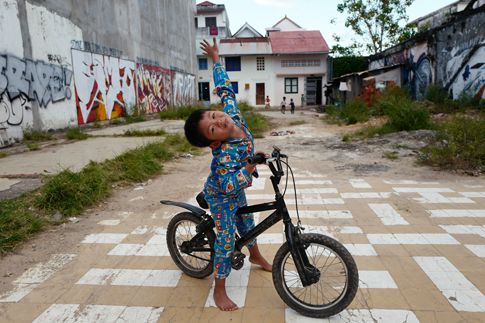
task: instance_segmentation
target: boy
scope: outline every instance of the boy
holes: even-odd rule
[[[205,55],[211,57],[214,63],[214,74],[215,90],[224,106],[223,112],[214,110],[196,110],[190,115],[185,124],[184,129],[188,141],[195,146],[211,148],[213,157],[211,165],[211,172],[204,187],[205,198],[209,205],[217,230],[217,238],[215,243],[214,270],[215,278],[214,301],[218,308],[224,311],[238,310],[237,306],[228,296],[225,289],[225,280],[231,270],[231,259],[234,248],[234,236],[236,227],[240,234],[243,235],[255,226],[252,214],[242,215],[236,215],[237,208],[247,205],[244,190],[252,184],[252,175],[255,170],[255,165],[248,163],[248,159],[254,155],[254,142],[253,137],[235,101],[235,95],[228,77],[224,69],[219,62],[218,48],[214,37],[212,46],[205,39],[200,45]],[[247,245],[250,252],[249,262],[259,265],[266,271],[271,271],[272,267],[261,255],[255,240]]]
[[[291,114],[294,114],[295,109],[295,105],[293,99],[290,99],[290,104]]]
[[[285,114],[286,106],[286,97],[283,97],[283,100],[280,105],[281,105],[281,111],[284,115]]]
[[[265,103],[265,109],[268,110],[270,109],[270,100],[269,96],[266,96]]]

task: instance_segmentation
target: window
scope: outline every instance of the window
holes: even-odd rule
[[[236,93],[237,95],[238,91],[238,82],[231,82],[231,85],[233,89],[234,93]]]
[[[207,70],[208,68],[208,62],[207,58],[199,58],[198,61],[199,66],[199,70]]]
[[[285,78],[285,94],[298,93],[298,78]]]
[[[198,26],[198,19],[199,18],[195,17],[195,27],[197,30]]]
[[[281,66],[284,67],[299,67],[316,66],[320,66],[321,63],[320,60],[316,59],[309,59],[307,60],[282,60],[281,62]]]
[[[257,66],[257,70],[260,71],[265,70],[265,61],[264,57],[257,57],[256,60]]]
[[[241,71],[241,57],[239,56],[235,57],[226,57],[225,60],[226,71]]]
[[[206,17],[205,19],[205,23],[206,27],[213,27],[211,26],[217,27],[216,18],[217,17]]]

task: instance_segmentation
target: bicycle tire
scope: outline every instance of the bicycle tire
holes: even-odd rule
[[[174,216],[169,223],[167,230],[167,234],[166,238],[169,251],[172,258],[176,265],[186,274],[195,278],[203,278],[212,274],[213,270],[213,263],[214,253],[213,249],[215,238],[215,233],[211,230],[204,233],[207,244],[211,251],[209,252],[205,252],[197,251],[197,257],[207,259],[206,263],[200,259],[194,257],[195,255],[190,255],[182,252],[179,248],[182,242],[190,240],[196,233],[195,228],[202,220],[200,217],[190,212],[182,212]],[[185,226],[184,229],[187,234],[187,236],[177,240],[177,236],[178,230],[184,222],[191,226]],[[203,262],[197,267],[189,263],[188,259],[194,259],[194,261],[199,261]]]
[[[289,246],[287,241],[282,245],[276,254],[274,259],[272,275],[275,288],[280,297],[289,307],[305,316],[317,318],[325,318],[337,314],[346,308],[353,300],[356,294],[358,288],[359,282],[358,270],[354,260],[351,255],[343,245],[337,241],[325,235],[309,233],[311,234],[301,234],[300,239],[304,244],[310,263],[318,268],[321,274],[320,280],[316,283],[307,287],[299,286],[297,282],[288,287],[288,282],[289,278],[285,278],[285,272],[287,277],[291,276],[299,280],[298,273],[290,270],[291,264],[285,270],[285,265],[288,259],[292,260]],[[321,260],[325,260],[325,266],[330,256],[325,259],[317,258],[316,262],[308,253],[311,245],[313,251],[315,246],[322,246],[326,250],[335,254],[334,258],[328,267],[332,266],[335,259],[338,259],[342,263],[342,267],[345,271],[346,282],[342,289],[342,291],[335,300],[327,304],[310,304],[312,300],[312,293],[315,293],[315,289],[310,289],[316,287],[316,296],[319,297],[319,286],[321,286],[321,295],[324,296],[324,283],[330,284],[333,270],[327,273],[328,268],[324,272],[319,266]],[[305,298],[309,289],[310,291],[310,302],[298,299],[290,289],[305,291]]]

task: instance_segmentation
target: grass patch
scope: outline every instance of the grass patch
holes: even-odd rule
[[[394,160],[398,159],[398,152],[392,151],[387,151],[383,153],[383,157],[388,159],[390,160]]]
[[[39,144],[35,142],[27,142],[26,145],[27,148],[31,151],[39,150],[40,148]]]
[[[370,115],[370,111],[366,105],[363,99],[356,97],[350,101],[342,107],[334,106],[330,106],[326,108],[327,118],[325,119],[331,123],[336,123],[338,124],[343,123],[348,125],[353,124],[360,122],[365,122],[369,120]]]
[[[306,121],[302,120],[298,120],[290,122],[289,126],[290,125],[291,126],[295,126],[299,125],[306,124]]]
[[[88,138],[89,136],[89,135],[85,133],[79,128],[70,128],[66,131],[66,133],[65,135],[67,139],[74,140],[84,140]]]
[[[124,120],[126,124],[128,124],[140,122],[146,121],[146,119],[145,115],[139,114],[135,114],[137,115],[129,115],[124,117]]]
[[[5,157],[9,155],[5,152],[0,152],[0,158],[4,158]]]
[[[112,125],[121,125],[126,124],[126,121],[122,118],[117,118],[113,119],[110,119],[109,124]]]
[[[255,111],[254,107],[251,106],[244,102],[238,103],[238,105],[244,118],[255,138],[264,138],[264,132],[270,128],[270,122],[266,117],[259,113]]]
[[[166,131],[163,129],[155,129],[157,130],[149,129],[144,130],[128,129],[130,130],[126,130],[123,134],[123,136],[136,137],[155,136],[159,136],[166,135]]]
[[[31,237],[34,233],[41,231],[44,226],[47,222],[47,220],[31,210],[31,200],[27,194],[15,199],[0,201],[0,256],[14,249],[15,246]]]
[[[45,141],[52,140],[53,138],[51,134],[46,131],[29,128],[29,129],[24,130],[23,135],[23,140],[26,141],[32,141],[36,142],[41,141]]]
[[[438,167],[442,169],[470,171],[481,173],[485,172],[485,115],[475,117],[471,117],[459,116],[438,126],[438,134],[434,143],[423,149],[419,160],[424,164]]]
[[[162,120],[178,120],[182,119],[183,120],[187,119],[192,112],[199,109],[205,109],[205,107],[201,106],[180,106],[176,107],[174,106],[170,106],[169,108],[159,113],[161,121]]]

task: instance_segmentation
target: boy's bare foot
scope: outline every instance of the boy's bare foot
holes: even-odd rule
[[[250,262],[256,265],[257,265],[261,266],[263,270],[270,272],[272,272],[272,265],[267,262],[262,256],[258,257],[254,257],[250,256],[249,259]]]
[[[249,261],[254,264],[261,266],[265,271],[271,272],[272,270],[272,265],[268,263],[264,257],[262,256],[260,252],[257,244],[256,244],[249,249],[250,253]]]
[[[238,309],[238,307],[228,296],[225,289],[225,279],[217,279],[216,277],[215,282],[214,294],[213,295],[215,303],[218,308],[223,311],[234,311]]]

